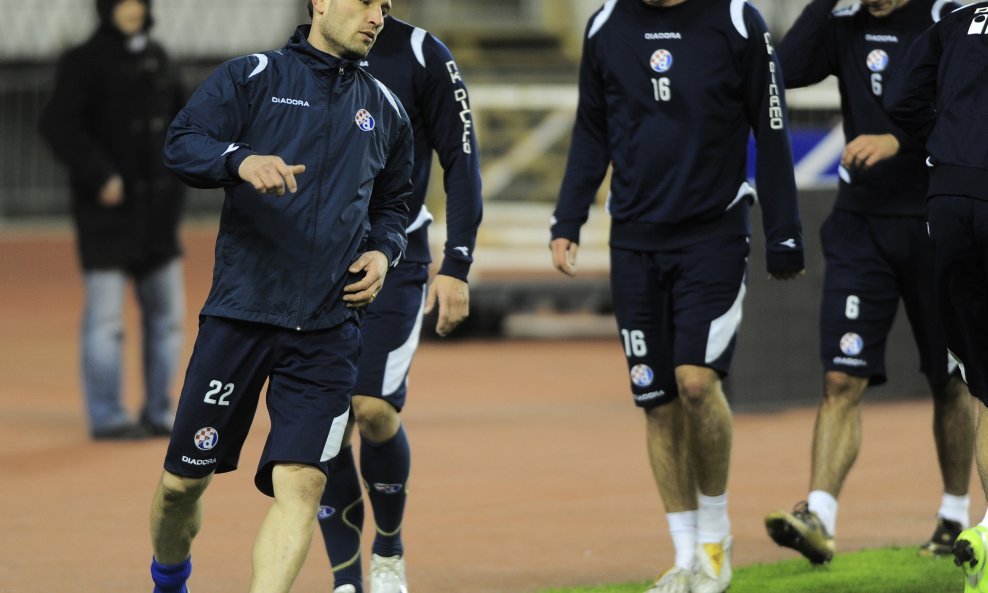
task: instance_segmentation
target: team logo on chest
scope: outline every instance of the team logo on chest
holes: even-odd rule
[[[889,56],[884,50],[876,49],[868,54],[866,62],[869,69],[873,72],[882,72],[888,67],[889,61]]]
[[[673,56],[668,50],[660,49],[653,53],[650,59],[650,66],[655,72],[662,73],[666,72],[671,69],[673,62]]]
[[[355,115],[354,121],[360,130],[367,132],[372,131],[374,128],[376,123],[374,117],[365,109],[360,109]]]

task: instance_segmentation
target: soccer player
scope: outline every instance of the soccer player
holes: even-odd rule
[[[778,46],[787,88],[809,86],[833,74],[839,78],[844,133],[848,141],[841,158],[839,188],[833,211],[820,229],[826,265],[820,320],[820,352],[824,371],[823,392],[814,429],[809,496],[791,512],[775,511],[765,517],[766,530],[777,544],[797,550],[813,563],[827,563],[834,554],[839,493],[859,451],[861,435],[861,404],[866,387],[886,382],[884,348],[901,298],[920,354],[920,365],[933,395],[934,433],[944,490],[933,535],[919,550],[928,555],[949,555],[954,538],[968,525],[968,491],[973,453],[974,424],[968,391],[950,359],[934,306],[933,253],[926,227],[926,194],[928,176],[922,144],[908,137],[882,110],[882,97],[910,43],[923,31],[959,5],[937,0],[868,0],[834,12],[837,0],[812,0]]]
[[[578,110],[567,167],[550,229],[553,265],[566,275],[574,275],[581,228],[609,164],[613,169],[608,206],[610,217],[611,286],[617,324],[627,360],[634,403],[644,410],[647,449],[676,552],[674,566],[660,576],[647,593],[720,593],[730,586],[732,543],[726,493],[733,423],[721,381],[729,371],[746,288],[749,248],[749,208],[757,195],[746,179],[746,148],[750,131],[757,141],[757,183],[767,247],[767,271],[772,278],[791,279],[803,272],[803,251],[782,77],[769,34],[760,13],[744,0],[610,0],[588,20],[580,69]]]
[[[893,120],[916,139],[925,143],[930,179],[928,198],[929,228],[934,247],[934,275],[932,281],[936,291],[937,307],[950,351],[960,365],[972,394],[988,405],[988,128],[984,113],[988,100],[988,84],[984,81],[988,59],[988,2],[977,2],[946,15],[939,23],[922,33],[904,56],[902,65],[885,98],[885,106]],[[962,532],[954,545],[955,560],[966,573],[965,592],[988,592],[988,579],[985,574],[988,552],[988,513],[978,525]],[[988,413],[979,405],[975,454],[983,491],[988,497]]]
[[[368,310],[363,325],[363,342],[353,400],[353,414],[341,451],[329,475],[320,510],[320,525],[333,569],[336,593],[359,593],[363,591],[360,549],[364,510],[361,481],[365,482],[376,528],[370,563],[370,590],[374,593],[405,593],[407,589],[402,529],[411,459],[408,440],[399,415],[406,401],[408,371],[418,344],[423,315],[439,304],[436,332],[444,337],[468,316],[469,308],[468,274],[482,212],[481,187],[477,146],[466,85],[448,48],[430,33],[389,16],[367,59],[360,64],[398,96],[412,121],[414,141],[413,193],[409,200],[408,246],[399,264],[388,275],[388,283]],[[434,151],[444,171],[447,238],[437,276],[428,284],[430,256],[428,230],[432,217],[425,204]],[[360,435],[360,469],[358,473],[349,439],[355,419]]]
[[[264,385],[271,426],[255,477],[256,488],[274,499],[254,542],[251,593],[283,593],[289,591],[309,548],[329,464],[339,451],[347,422],[361,341],[359,318],[382,287],[388,267],[397,261],[406,245],[407,199],[411,192],[412,130],[406,113],[390,91],[356,65],[372,47],[391,5],[390,0],[315,0],[311,26],[300,26],[284,48],[234,59],[219,67],[199,88],[171,125],[164,149],[165,163],[189,185],[226,188],[218,236],[212,287],[203,308],[195,349],[190,361],[165,462],[151,510],[152,574],[156,593],[187,593],[192,542],[202,522],[202,496],[214,474],[235,470]]]

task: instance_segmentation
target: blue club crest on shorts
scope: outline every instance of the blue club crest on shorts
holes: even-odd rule
[[[852,332],[848,332],[843,335],[840,341],[840,348],[843,353],[848,356],[857,356],[863,349],[863,340],[860,335]]]
[[[889,56],[884,50],[876,49],[869,53],[866,60],[868,68],[873,72],[881,72],[885,70],[889,63]]]
[[[660,49],[653,53],[650,59],[650,66],[655,72],[662,73],[666,72],[671,69],[673,62],[673,56],[668,50]]]
[[[639,387],[646,387],[652,384],[654,377],[653,370],[648,365],[642,364],[637,364],[632,367],[630,373],[631,380],[633,384]]]
[[[219,437],[218,432],[214,427],[203,427],[197,431],[194,437],[194,441],[195,445],[199,450],[206,451],[210,450],[215,447],[218,442]]]
[[[335,515],[336,511],[334,507],[321,505],[318,510],[317,515],[317,520],[326,520]]]
[[[373,130],[375,126],[375,118],[365,109],[360,109],[355,115],[354,120],[360,130],[367,132]]]

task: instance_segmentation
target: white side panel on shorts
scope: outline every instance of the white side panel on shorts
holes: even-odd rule
[[[415,324],[407,340],[397,349],[389,353],[386,363],[382,389],[382,393],[385,398],[399,389],[407,376],[414,353],[417,349],[423,318],[423,313],[426,294],[426,285],[423,284],[421,301]]]
[[[427,223],[431,222],[433,220],[433,216],[427,208],[424,203],[415,219],[406,229],[406,234],[412,233],[420,228]]]
[[[349,410],[334,419],[325,443],[324,448],[319,461],[326,462],[337,456],[340,450],[346,428],[349,415]]]
[[[742,282],[735,300],[731,307],[722,315],[711,322],[708,335],[705,362],[709,364],[720,358],[736,333],[741,321],[743,300],[746,293],[746,275]]]

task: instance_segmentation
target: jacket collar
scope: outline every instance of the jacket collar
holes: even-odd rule
[[[296,52],[304,62],[320,75],[332,75],[339,71],[351,74],[359,67],[357,61],[338,58],[315,48],[307,39],[312,25],[299,25],[286,45],[286,49]]]

